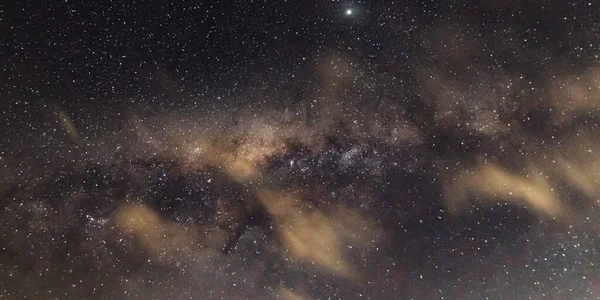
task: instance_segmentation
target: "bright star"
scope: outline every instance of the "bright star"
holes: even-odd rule
[[[354,12],[350,9],[346,10],[346,15],[350,15]]]

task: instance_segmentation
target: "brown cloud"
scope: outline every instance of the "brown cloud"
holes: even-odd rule
[[[314,262],[329,271],[347,278],[353,278],[357,276],[356,270],[345,256],[345,249],[360,246],[365,246],[370,242],[378,239],[379,234],[375,228],[356,212],[340,207],[336,207],[331,210],[326,211],[315,209],[302,201],[299,195],[265,190],[260,190],[259,198],[270,214],[275,218],[281,239],[293,257],[310,262]]]
[[[533,212],[552,217],[560,216],[564,213],[563,208],[556,194],[550,184],[547,178],[531,169],[528,175],[524,177],[513,174],[503,169],[499,166],[489,164],[485,164],[474,170],[465,170],[460,178],[453,180],[447,180],[447,185],[445,195],[448,204],[452,210],[460,210],[465,207],[469,207],[469,201],[475,198],[488,201],[510,201],[525,206]]]
[[[198,225],[196,226],[186,227],[176,224],[164,219],[156,212],[144,205],[125,204],[118,209],[115,214],[115,219],[119,227],[125,232],[130,234],[159,262],[171,263],[174,262],[199,261],[210,256],[218,248],[226,241],[223,238],[224,233],[220,232],[214,228],[202,228]]]

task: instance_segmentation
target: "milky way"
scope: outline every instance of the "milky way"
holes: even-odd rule
[[[0,299],[600,299],[600,182],[600,139],[598,124],[600,96],[600,6],[596,2],[469,1],[301,1],[197,3],[151,1],[147,3],[81,4],[68,2],[48,4],[20,3],[0,11],[3,20],[0,120]]]

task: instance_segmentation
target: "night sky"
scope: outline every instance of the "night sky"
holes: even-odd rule
[[[600,1],[481,0],[477,1],[82,1],[22,1],[0,4],[0,299],[600,299]]]

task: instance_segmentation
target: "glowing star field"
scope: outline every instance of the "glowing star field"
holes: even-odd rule
[[[17,3],[1,11],[0,138],[0,299],[567,299],[600,299],[600,4],[592,2],[487,1],[189,1]]]

